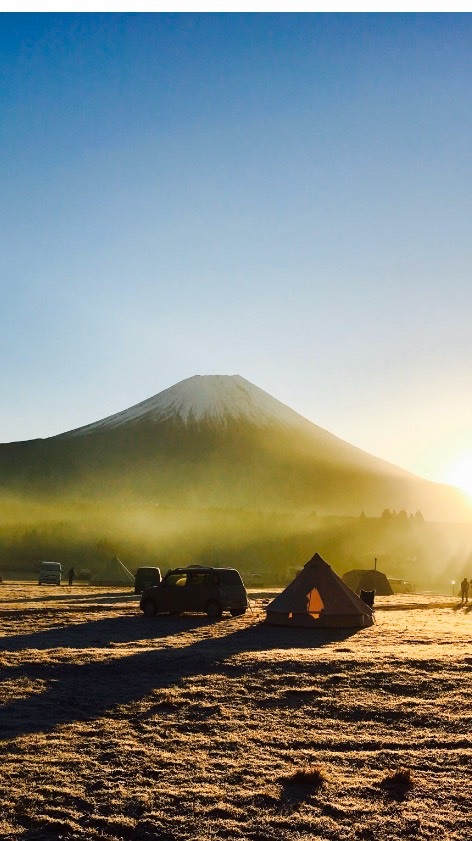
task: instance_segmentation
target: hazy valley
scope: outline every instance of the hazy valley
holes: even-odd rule
[[[420,479],[350,445],[322,430],[241,377],[192,377],[130,409],[83,428],[52,438],[0,445],[1,530],[0,535],[1,567],[29,571],[41,557],[94,569],[112,554],[118,554],[131,570],[143,564],[156,564],[164,568],[180,563],[224,562],[241,568],[243,573],[258,572],[275,581],[285,580],[288,569],[301,566],[317,548],[341,573],[353,566],[371,566],[374,556],[390,576],[411,578],[418,587],[443,589],[447,581],[468,570],[472,530],[470,505],[461,491]]]

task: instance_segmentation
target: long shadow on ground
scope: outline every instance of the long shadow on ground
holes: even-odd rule
[[[189,626],[183,618],[176,623],[169,619],[160,622],[141,618],[147,637],[152,636],[150,625],[155,625],[154,635],[161,640],[175,634],[177,646],[142,652],[105,661],[82,664],[31,662],[17,669],[4,670],[4,678],[18,677],[43,680],[49,685],[42,693],[12,701],[0,708],[0,740],[9,739],[25,734],[52,731],[57,725],[94,719],[121,705],[139,700],[156,688],[167,688],[178,685],[187,678],[199,674],[225,673],[233,676],[241,671],[241,666],[231,662],[231,656],[244,652],[261,652],[276,649],[318,649],[343,640],[356,632],[351,630],[333,632],[317,630],[286,629],[268,626],[259,623],[236,629],[223,636],[196,640],[178,648],[179,630],[189,632]],[[297,668],[296,658],[292,657],[292,668]],[[124,627],[129,628],[125,618]]]
[[[25,650],[68,649],[86,649],[90,646],[137,642],[143,640],[162,639],[168,636],[176,636],[179,632],[199,627],[208,624],[208,618],[201,616],[190,616],[172,621],[168,619],[147,619],[135,611],[131,614],[104,618],[60,626],[60,615],[56,627],[25,634],[16,634],[0,639],[0,652],[17,652]],[[44,616],[44,610],[38,611],[38,616]],[[87,610],[87,616],[90,616],[90,606]],[[32,611],[28,611],[30,619]]]
[[[31,603],[35,602],[48,603],[79,601],[84,602],[93,601],[109,603],[131,599],[138,600],[139,596],[135,595],[133,591],[129,589],[125,590],[118,590],[115,592],[108,592],[86,593],[84,594],[78,593],[76,588],[71,588],[65,592],[48,594],[46,593],[36,596],[24,596],[20,598],[6,598],[4,593],[0,590],[1,601],[9,604]]]

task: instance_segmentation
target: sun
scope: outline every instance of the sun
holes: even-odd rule
[[[445,474],[445,481],[449,484],[459,487],[465,491],[472,499],[472,451],[468,451],[451,462]]]

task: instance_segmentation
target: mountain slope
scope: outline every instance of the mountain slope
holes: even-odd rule
[[[346,514],[378,514],[385,508],[420,510],[430,519],[463,519],[469,509],[459,491],[422,480],[350,445],[321,429],[240,376],[196,376],[184,381],[124,411],[88,425],[48,439],[0,445],[0,489],[24,493],[83,498],[107,498],[130,497],[141,501],[186,506],[227,506],[245,508],[315,510],[321,513]]]

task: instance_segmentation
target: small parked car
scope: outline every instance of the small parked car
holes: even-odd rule
[[[62,568],[60,562],[40,562],[38,580],[38,584],[50,584],[61,585]]]
[[[145,589],[141,596],[140,607],[146,616],[152,616],[158,613],[168,613],[172,615],[178,615],[185,612],[205,612],[211,621],[219,619],[224,611],[229,611],[232,616],[239,616],[244,614],[249,606],[246,589],[238,571],[231,568],[188,566],[170,570],[159,585]]]
[[[162,579],[161,570],[157,567],[139,567],[135,575],[135,588],[134,590],[135,594],[141,594],[145,589],[159,584]]]

